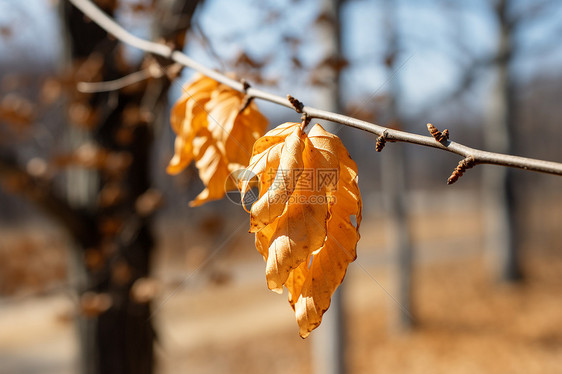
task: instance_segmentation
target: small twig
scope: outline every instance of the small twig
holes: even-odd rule
[[[251,87],[250,83],[248,82],[244,79],[242,79],[241,82],[243,86],[243,91],[245,94],[244,99],[240,105],[239,114],[241,113],[250,105],[254,98],[253,96],[247,94],[248,89]]]
[[[471,168],[476,165],[475,159],[471,156],[468,156],[468,157],[460,161],[455,169],[449,178],[448,177],[447,184],[449,185],[454,183],[463,175],[466,170]]]
[[[192,25],[192,29],[197,32],[197,33],[201,39],[201,42],[203,46],[209,53],[214,60],[214,61],[218,62],[221,67],[221,70],[226,70],[225,63],[214,47],[211,41],[203,31],[199,21]]]
[[[164,69],[156,63],[154,62],[147,68],[130,74],[112,81],[94,82],[77,82],[77,90],[84,93],[94,93],[116,91],[151,78],[162,78],[165,74],[170,81],[176,78],[180,74],[183,67],[181,64],[175,63],[170,65]]]
[[[84,93],[96,93],[103,92],[116,91],[147,79],[151,77],[150,69],[144,69],[125,76],[112,81],[94,82],[77,82],[77,91]]]
[[[94,93],[116,91],[140,82],[150,78],[161,78],[166,72],[159,66],[155,64],[151,64],[148,68],[138,71],[117,79],[111,81],[95,82],[77,82],[77,90],[84,93]],[[177,64],[172,64],[171,67],[175,67],[171,71],[177,71]]]
[[[304,130],[309,123],[310,123],[311,119],[306,113],[303,113],[301,117],[301,130],[304,131]]]
[[[434,138],[387,128],[381,126],[344,115],[306,106],[295,105],[287,99],[264,91],[253,88],[244,89],[243,83],[205,66],[192,59],[180,51],[176,51],[165,45],[141,39],[131,34],[103,12],[89,0],[68,0],[83,12],[94,22],[121,41],[150,53],[168,58],[232,88],[240,92],[244,92],[253,97],[291,108],[300,113],[305,112],[309,118],[323,119],[366,131],[380,136],[385,132],[385,141],[400,141],[444,150],[466,157],[471,157],[475,160],[475,164],[492,164],[558,175],[562,175],[562,163],[528,158],[484,151],[468,147],[458,143],[447,141],[446,145],[436,142]]]
[[[172,81],[180,75],[184,67],[182,64],[176,63],[174,63],[165,68],[165,73],[169,81]]]

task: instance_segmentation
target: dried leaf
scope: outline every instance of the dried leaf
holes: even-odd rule
[[[240,112],[241,106],[244,100],[244,95],[209,78],[199,75],[185,88],[185,92],[172,109],[171,120],[172,128],[177,135],[175,143],[175,153],[168,166],[167,172],[171,174],[178,174],[194,160],[199,171],[199,175],[206,187],[189,205],[198,206],[208,201],[222,198],[225,193],[225,187],[235,189],[235,183],[227,180],[231,172],[243,168],[248,164],[251,154],[252,145],[265,131],[267,120],[258,110],[256,104],[252,103]]]
[[[177,135],[175,142],[175,153],[167,168],[167,172],[171,174],[177,174],[190,164],[193,159],[193,141],[199,129],[206,126],[206,114],[204,106],[210,99],[212,91],[218,87],[219,83],[207,77],[199,76],[190,84],[184,88],[184,93],[176,103],[172,109],[170,119],[172,128]]]
[[[308,135],[303,132],[299,123],[286,123],[268,132],[254,144],[253,153],[248,170],[259,179],[259,200],[252,206],[250,231],[256,234],[256,247],[266,262],[266,280],[269,288],[280,293],[284,285],[289,291],[289,301],[296,314],[300,335],[304,338],[320,324],[323,314],[329,307],[332,294],[343,280],[347,267],[356,257],[355,247],[359,237],[358,231],[361,220],[362,201],[357,184],[357,168],[338,137],[327,132],[318,124],[313,127]],[[250,187],[246,180],[241,185],[242,196]]]
[[[252,206],[251,225],[250,232],[257,232],[278,217],[284,210],[290,196],[293,192],[297,180],[304,167],[303,162],[302,155],[304,148],[304,143],[301,137],[302,133],[298,125],[296,126],[292,134],[287,137],[281,147],[275,147],[276,153],[279,153],[279,162],[276,173],[273,180],[268,182],[272,182],[265,193],[260,195],[259,200]],[[271,156],[277,159],[277,154]]]
[[[194,141],[194,148],[196,156],[196,166],[199,171],[199,176],[206,187],[194,200],[190,202],[190,206],[198,206],[208,201],[220,199],[225,195],[225,183],[229,175],[228,162],[212,137],[208,129],[205,128],[200,130],[199,135]]]

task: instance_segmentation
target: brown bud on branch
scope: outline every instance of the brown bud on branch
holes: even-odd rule
[[[375,149],[377,152],[381,152],[384,147],[386,143],[386,139],[382,135],[378,137],[376,141]]]
[[[294,108],[297,113],[303,113],[304,104],[295,98],[290,95],[287,95],[287,98],[291,104]]]
[[[447,184],[449,185],[454,183],[463,175],[466,170],[471,168],[476,165],[475,159],[471,156],[469,156],[464,159],[460,161],[455,169],[451,175],[448,179]]]
[[[439,131],[435,126],[428,122],[427,126],[428,130],[435,140],[443,144],[449,139],[449,131],[446,129],[442,132]]]

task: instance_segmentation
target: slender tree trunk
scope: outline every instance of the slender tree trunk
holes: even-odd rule
[[[383,162],[382,171],[383,189],[387,206],[386,220],[389,227],[388,234],[390,242],[389,248],[395,256],[394,280],[395,286],[395,300],[391,300],[391,308],[390,329],[394,332],[407,332],[411,330],[414,323],[411,312],[412,306],[413,245],[411,239],[407,205],[406,168],[406,158],[404,147],[400,144],[394,146],[390,143],[382,152]],[[398,77],[391,78],[397,68],[397,60],[400,50],[400,41],[398,33],[398,21],[396,5],[387,0],[385,4],[387,43],[387,51],[385,60],[389,77],[389,89],[388,122],[400,128],[402,124],[399,103],[401,96],[401,85]]]
[[[321,79],[321,88],[316,99],[316,105],[325,109],[341,113],[340,71],[338,62],[342,60],[341,41],[341,25],[340,12],[342,0],[322,0],[321,4],[319,21],[317,27],[318,36],[325,58],[324,63],[317,73]],[[343,282],[333,294],[329,310],[324,314],[322,324],[312,335],[313,359],[314,374],[342,374],[346,372],[345,355],[345,321],[343,300],[345,291]],[[328,124],[326,130],[335,133],[342,125]]]
[[[413,262],[414,258],[410,232],[407,204],[407,193],[405,173],[405,153],[402,145],[391,146],[384,149],[382,170],[383,188],[386,204],[386,221],[388,226],[389,250],[393,253],[394,261],[394,268],[393,275],[395,287],[393,287],[395,300],[390,300],[390,331],[402,333],[410,331],[415,323],[412,317],[412,284]]]
[[[519,256],[519,241],[517,237],[516,220],[516,203],[514,195],[513,170],[507,168],[488,167],[484,171],[484,194],[486,226],[486,245],[491,258],[494,271],[500,281],[515,281],[521,279],[522,275]],[[495,66],[496,80],[489,108],[489,118],[485,136],[486,148],[491,151],[505,153],[513,153],[514,147],[514,113],[515,109],[513,80],[510,71],[510,64],[512,55],[512,26],[508,23],[507,9],[509,2],[505,0],[500,0],[496,7],[496,13],[500,28],[500,33],[497,62]]]
[[[393,288],[395,300],[390,300],[390,331],[402,333],[410,331],[415,323],[412,317],[412,289],[413,255],[407,205],[407,191],[405,177],[405,159],[404,148],[400,145],[384,148],[382,172],[383,188],[386,204],[386,219],[388,227],[389,249],[393,254],[394,262],[393,280],[395,285]]]

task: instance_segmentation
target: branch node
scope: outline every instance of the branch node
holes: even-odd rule
[[[170,42],[166,42],[160,43],[165,45],[169,48],[168,53],[164,54],[162,54],[162,57],[164,57],[170,60],[175,61],[174,55],[178,53],[182,55],[183,51],[182,48],[178,48],[177,44],[172,41],[168,41]]]
[[[165,69],[165,73],[169,81],[172,81],[179,77],[184,67],[183,65],[176,62],[170,65]]]
[[[439,131],[435,126],[428,122],[427,127],[427,128],[430,133],[434,138],[435,140],[444,145],[445,145],[449,138],[449,133],[448,129],[446,129],[442,132]]]
[[[251,85],[247,80],[243,79],[241,79],[241,82],[243,86],[243,91],[246,95],[247,94],[247,90],[251,87]]]
[[[248,89],[251,87],[250,83],[244,79],[240,79],[243,86],[243,92],[245,95],[239,109],[238,114],[241,114],[251,103],[254,98],[253,96],[247,94]]]
[[[290,95],[286,95],[288,100],[292,105],[297,113],[303,113],[304,104],[295,98]]]
[[[468,156],[464,159],[460,161],[455,169],[449,178],[448,177],[447,184],[449,185],[454,183],[463,175],[466,170],[472,168],[476,163],[474,157],[470,155],[471,156]]]

